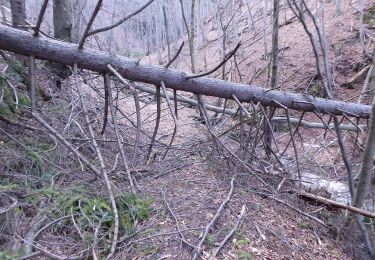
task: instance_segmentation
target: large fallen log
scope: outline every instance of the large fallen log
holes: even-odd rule
[[[233,94],[242,102],[259,102],[265,106],[282,107],[309,112],[315,111],[327,114],[352,116],[360,118],[369,118],[370,114],[370,106],[347,102],[330,100],[299,94],[275,90],[271,90],[249,85],[234,83],[205,77],[190,79],[185,78],[186,74],[182,72],[153,65],[143,64],[125,57],[114,55],[102,51],[86,48],[83,50],[79,50],[77,45],[45,38],[35,37],[30,33],[2,25],[0,25],[0,49],[26,55],[32,55],[39,59],[47,60],[68,65],[72,65],[78,63],[79,67],[101,73],[108,72],[106,65],[111,64],[123,77],[130,80],[159,85],[162,80],[168,88],[205,95],[231,99]]]

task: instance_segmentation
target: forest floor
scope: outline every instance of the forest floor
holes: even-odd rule
[[[147,217],[138,222],[119,244],[115,259],[192,259],[207,225],[213,219],[224,200],[231,194],[230,199],[209,232],[202,247],[202,259],[209,259],[220,243],[239,221],[239,226],[218,254],[216,259],[368,259],[365,246],[354,229],[350,229],[338,240],[337,233],[345,212],[298,197],[294,192],[297,187],[295,172],[286,172],[278,167],[276,161],[270,160],[260,152],[255,154],[256,159],[249,161],[251,172],[216,146],[209,134],[206,125],[197,121],[198,114],[195,109],[179,105],[177,136],[165,159],[161,159],[166,145],[156,145],[154,161],[146,164],[147,140],[142,140],[135,162],[131,164],[131,172],[136,180],[139,196],[147,200]],[[43,150],[42,157],[33,157],[0,133],[1,170],[0,175],[14,174],[0,185],[18,199],[23,212],[8,212],[5,218],[1,219],[0,249],[4,252],[18,247],[22,240],[41,214],[51,221],[57,212],[62,216],[72,214],[71,210],[77,208],[76,202],[85,201],[89,196],[106,195],[104,186],[101,182],[86,183],[92,176],[69,152],[54,142],[46,132],[30,130],[0,121],[0,127],[30,147],[35,146]],[[349,88],[341,87],[369,63],[363,56],[358,34],[358,11],[348,3],[342,3],[342,15],[334,16],[334,4],[327,4],[325,29],[335,77],[335,99],[344,100],[357,97],[361,92],[364,76]],[[39,108],[44,118],[82,149],[82,153],[93,159],[93,154],[78,120],[73,124],[70,120],[79,114],[75,109],[78,103],[73,78],[64,81],[61,89],[56,88],[49,72],[44,68],[39,68],[37,77],[39,84],[53,96],[51,101],[39,103]],[[281,28],[281,46],[286,46],[281,61],[280,89],[308,93],[313,91],[314,60],[312,51],[306,47],[308,40],[300,24],[295,21]],[[301,129],[297,147],[301,155],[301,170],[328,175],[331,180],[345,180],[345,170],[340,158],[336,158],[337,144],[331,141],[335,139],[332,131],[323,137],[324,130]],[[84,233],[95,233],[95,226],[79,231],[65,223],[44,231],[38,238],[37,245],[55,254],[70,255],[86,247]],[[243,57],[247,57],[240,66],[244,82],[249,82],[253,74],[267,66],[267,62],[262,57],[263,42],[256,41],[242,50]],[[101,92],[93,91],[99,83],[94,80],[91,85],[81,83],[91,116],[96,119],[94,132],[100,133],[103,98]],[[142,129],[151,136],[154,127],[156,104],[152,96],[142,94]],[[168,143],[174,126],[168,111],[167,103],[163,101],[161,126],[157,138],[158,142]],[[113,131],[107,128],[102,146],[106,163],[117,166],[118,155],[113,144]],[[119,193],[130,193],[129,186],[122,172],[113,167],[110,177]],[[222,143],[242,158],[238,141],[238,130],[223,137]],[[133,97],[126,97],[117,104],[134,121],[135,111]],[[348,137],[348,146],[353,150],[350,158],[356,171],[361,160],[361,153],[350,143],[352,139]],[[208,65],[217,64],[220,56],[214,51],[218,43],[212,40],[206,55],[212,58]],[[134,129],[123,120],[125,143],[134,143]],[[24,124],[39,127],[26,108],[23,115],[16,118]],[[188,55],[186,47],[175,67],[188,71]],[[63,167],[58,175],[44,170],[56,167],[47,164],[43,156]],[[284,147],[288,139],[283,131],[276,133],[279,146]],[[265,86],[268,78],[264,74],[254,79],[254,84]],[[367,25],[366,32],[368,39],[375,39],[375,29]],[[156,54],[142,60],[157,63]],[[45,172],[24,177],[25,171],[35,173],[36,169]],[[126,145],[128,156],[132,159],[132,145]],[[293,149],[289,148],[285,157],[294,158]],[[249,33],[244,33],[242,41],[253,38]],[[223,126],[232,127],[235,123],[230,119]],[[308,190],[318,194],[325,194],[324,190]],[[198,69],[204,67],[202,59],[197,64]],[[308,115],[307,119],[317,121],[317,117]],[[38,255],[31,259],[50,259]],[[368,40],[368,51],[373,45],[372,40]],[[202,58],[204,50],[199,50],[197,56]],[[80,197],[68,204],[75,195]],[[215,102],[213,98],[207,98],[207,102]],[[292,116],[298,117],[299,113],[291,112]],[[213,39],[218,32],[212,31]]]

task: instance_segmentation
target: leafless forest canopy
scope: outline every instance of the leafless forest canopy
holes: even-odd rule
[[[0,259],[375,259],[375,204],[374,200],[375,112],[375,2],[367,0],[103,0],[0,0]]]

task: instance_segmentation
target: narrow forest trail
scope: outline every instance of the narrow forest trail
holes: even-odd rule
[[[141,231],[122,246],[116,259],[192,259],[195,252],[192,246],[197,247],[205,228],[210,222],[229,193],[231,180],[235,178],[233,194],[231,198],[218,219],[210,230],[203,247],[203,259],[209,259],[220,243],[234,227],[244,206],[246,210],[240,226],[219,252],[217,259],[349,259],[340,243],[336,242],[331,230],[296,211],[301,211],[306,213],[317,212],[317,217],[329,225],[335,222],[335,213],[300,199],[293,194],[278,193],[274,189],[284,177],[296,179],[295,172],[291,176],[269,163],[256,160],[251,163],[261,176],[270,186],[265,188],[260,181],[224,154],[216,155],[216,145],[210,139],[206,125],[198,121],[199,115],[195,109],[179,105],[178,120],[178,129],[175,140],[165,159],[161,161],[161,156],[165,149],[161,147],[154,161],[148,166],[134,167],[131,174],[136,178],[139,191],[144,197],[153,199],[152,208],[153,213],[149,219],[137,227]],[[167,102],[162,100],[162,117],[159,130],[159,140],[167,144],[174,126],[168,111]],[[147,95],[143,98],[149,105],[143,109],[142,117],[149,123],[144,124],[144,131],[152,132],[155,122],[156,101],[148,101]],[[228,135],[222,142],[233,151],[240,149],[238,143]],[[135,113],[131,97],[122,104],[130,114]],[[287,180],[281,189],[286,191],[295,189],[296,182]],[[231,126],[235,122],[227,121],[217,129]],[[189,244],[183,243],[179,231],[183,229],[181,233]]]

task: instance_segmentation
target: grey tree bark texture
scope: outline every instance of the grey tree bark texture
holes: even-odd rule
[[[159,66],[143,64],[135,60],[101,51],[88,48],[81,50],[78,49],[78,45],[45,38],[39,38],[33,37],[31,33],[19,30],[6,26],[0,25],[0,49],[26,55],[33,55],[39,59],[70,65],[78,63],[80,68],[86,69],[102,73],[108,73],[107,65],[109,64],[115,68],[123,77],[133,81],[142,82],[155,85],[159,85],[163,80],[167,88],[204,95],[232,99],[233,94],[242,102],[249,102],[260,103],[265,106],[281,107],[283,106],[295,110],[323,113],[334,115],[341,115],[354,116],[358,118],[369,118],[371,114],[371,106],[354,103],[318,98],[302,94],[283,91],[266,89],[252,85],[248,85],[220,80],[206,77],[187,79],[184,72],[169,69]]]
[[[54,33],[54,37],[58,39],[60,39],[67,42],[72,42],[72,22],[73,24],[72,16],[73,18],[72,1],[70,0],[54,0],[53,3],[53,15]]]
[[[12,18],[12,26],[15,28],[23,30],[27,30],[26,23],[25,2],[25,0],[10,0],[10,6]],[[25,65],[28,61],[28,58],[22,55],[16,54],[15,57],[20,63],[24,63]]]
[[[272,29],[272,44],[271,61],[269,65],[271,77],[271,89],[277,88],[278,74],[279,51],[278,35],[279,21],[279,0],[273,0],[273,6]],[[266,146],[266,153],[269,157],[271,154],[272,138],[271,127],[265,122],[264,128],[265,130],[264,134],[264,138]],[[272,112],[269,110],[269,114],[271,117]]]
[[[73,1],[71,0],[53,0],[53,14],[54,36],[56,38],[68,42],[72,42],[72,37],[73,15],[73,11],[72,7]],[[52,63],[51,66],[52,71],[59,77],[63,79],[69,76],[70,72],[69,68],[65,65],[60,63]]]
[[[375,117],[374,119],[375,113],[375,99],[373,99],[372,108],[372,114],[369,125],[369,130],[367,136],[363,161],[358,177],[358,182],[354,197],[353,206],[361,208],[365,199],[368,195],[370,190],[371,182],[371,178],[373,175],[373,162],[375,154]],[[375,70],[371,69],[370,68],[368,78],[368,82],[366,79],[366,85],[367,83],[366,89],[375,89]],[[374,50],[373,61],[373,66],[375,66],[375,52]]]
[[[25,4],[25,0],[10,0],[10,4],[12,16],[12,26],[15,28],[19,29],[26,30],[26,21]]]

